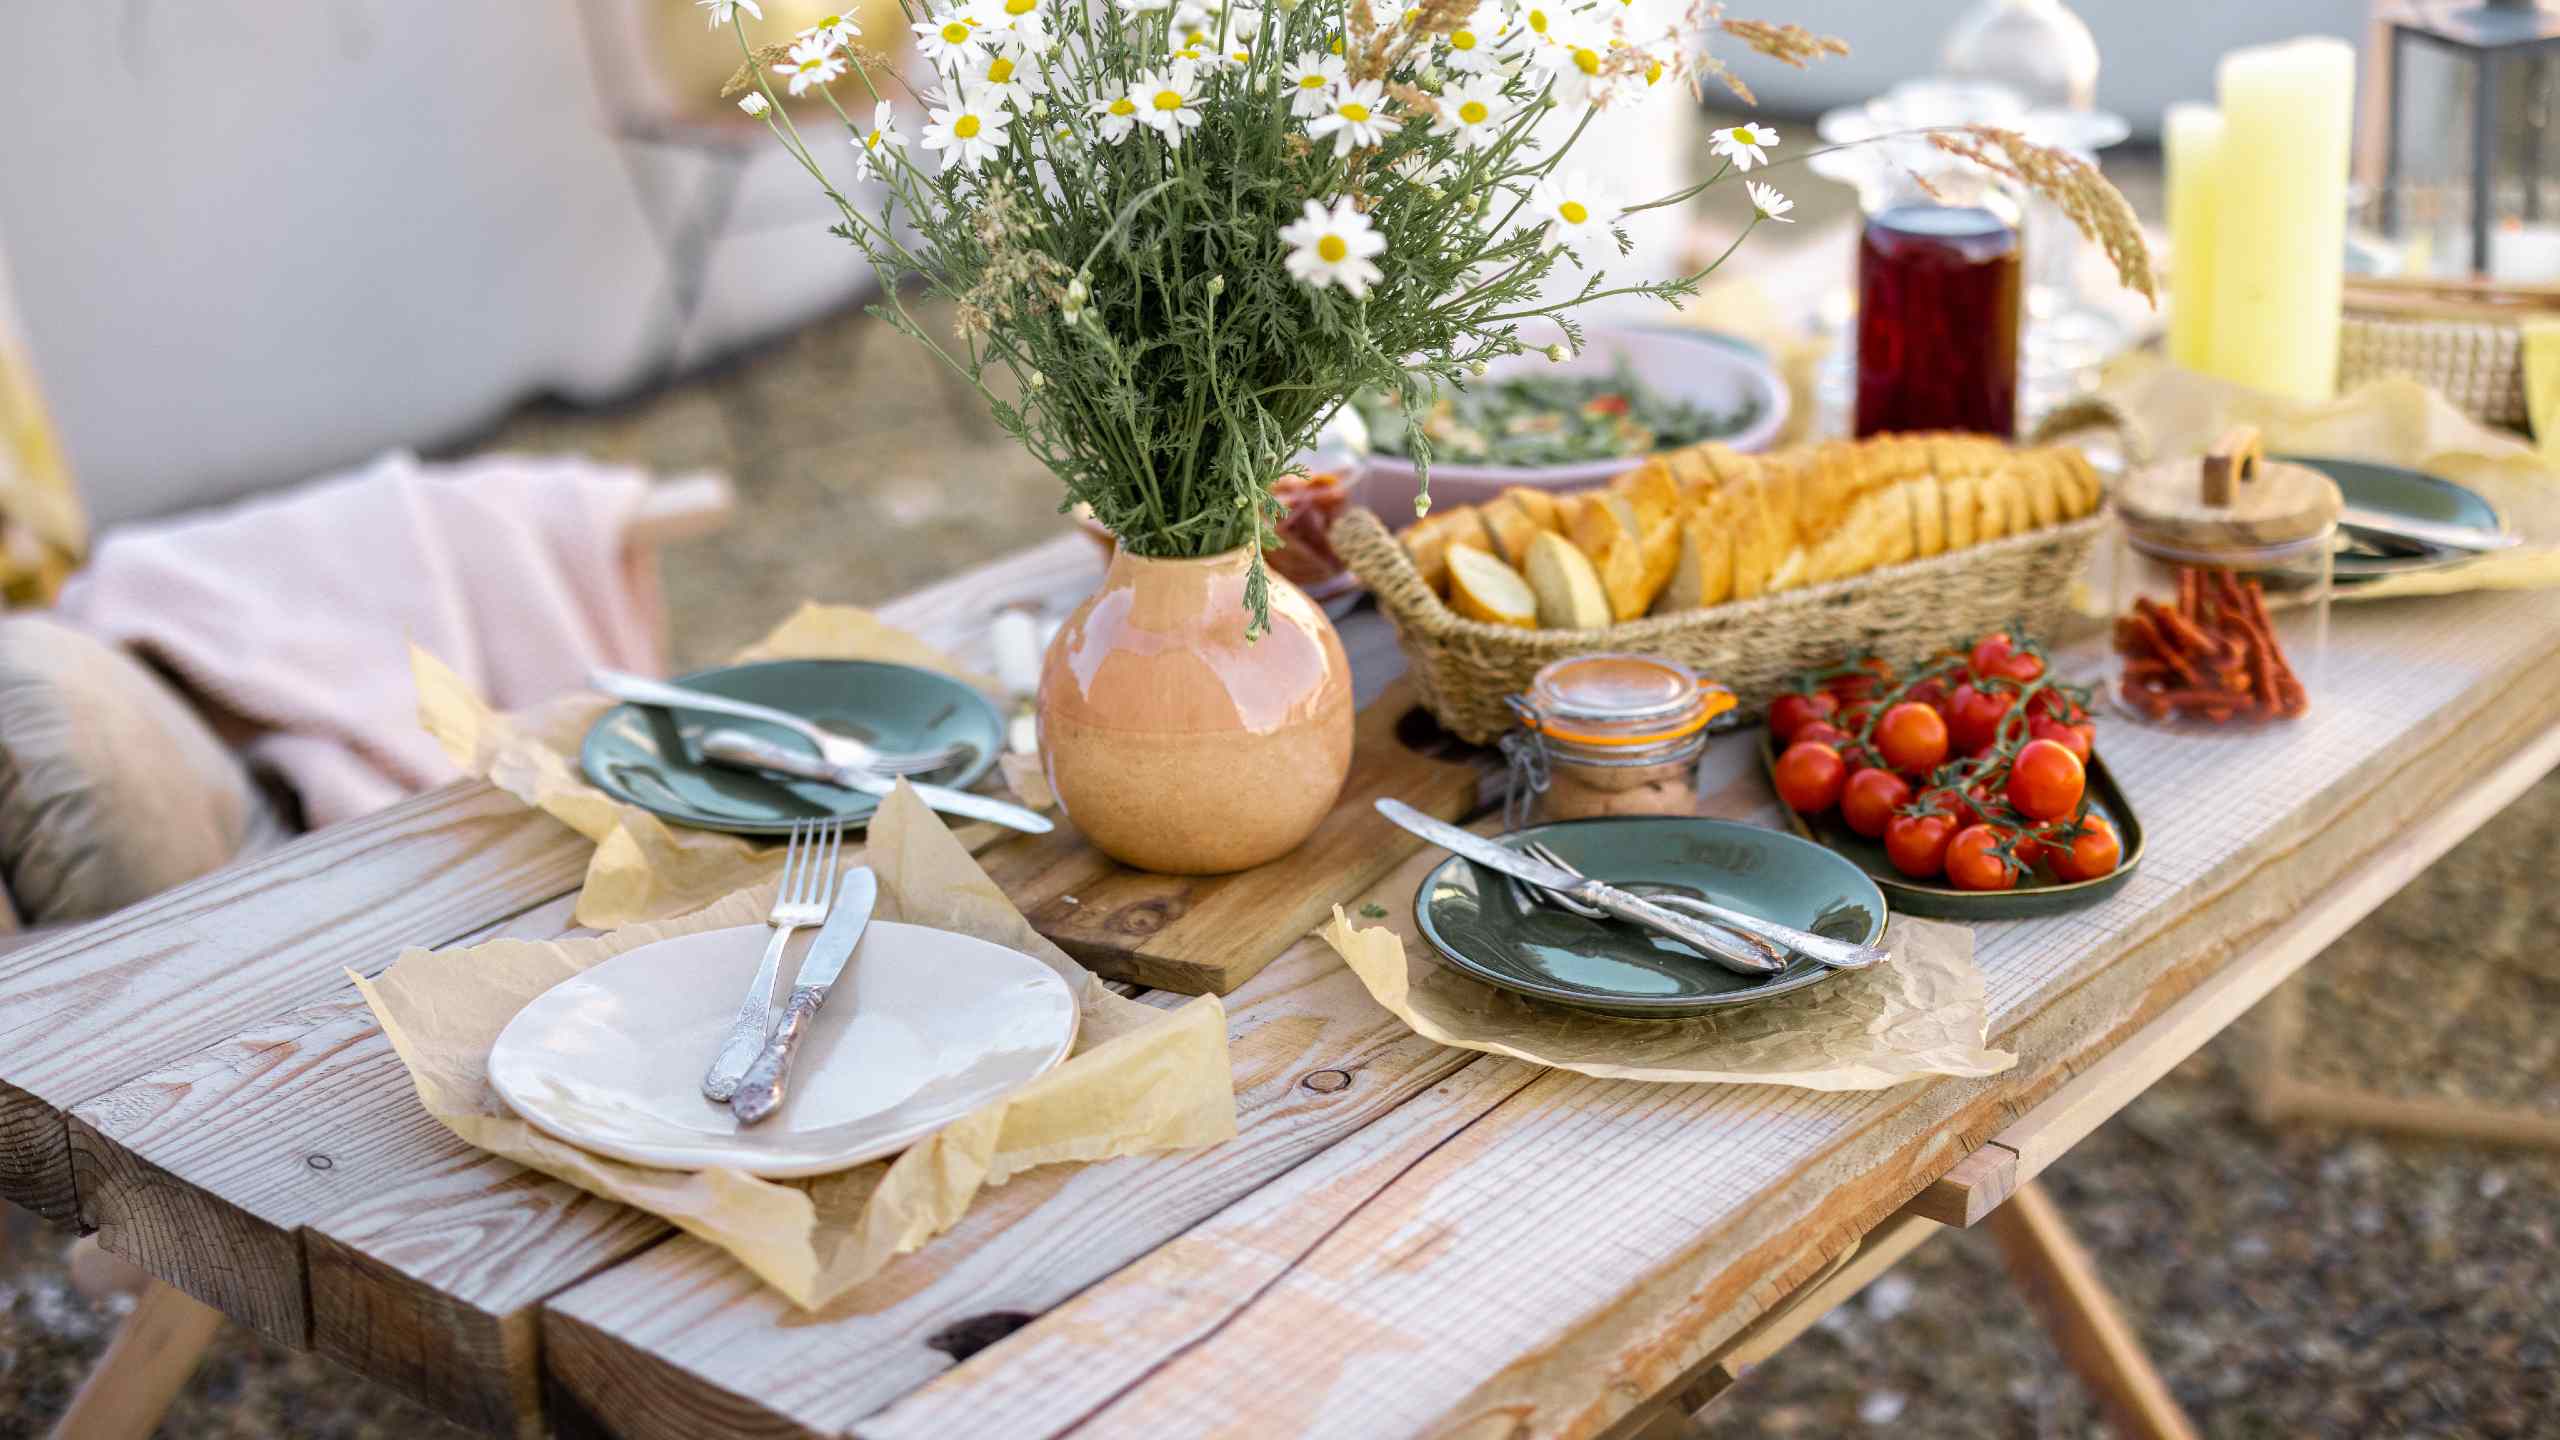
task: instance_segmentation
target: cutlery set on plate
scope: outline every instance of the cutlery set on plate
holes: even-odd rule
[[[877,899],[877,876],[865,865],[839,875],[836,864],[844,829],[841,821],[808,822],[792,830],[776,899],[768,920],[773,931],[739,1010],[700,1084],[705,1097],[728,1104],[741,1125],[752,1125],[768,1117],[785,1097],[795,1047],[828,995],[869,924]],[[771,1012],[785,948],[793,931],[815,925],[822,927],[800,966],[779,1024],[771,1023]]]

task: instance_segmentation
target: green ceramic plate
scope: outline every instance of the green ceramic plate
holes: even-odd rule
[[[699,756],[699,736],[714,728],[737,728],[797,749],[809,749],[807,741],[780,727],[722,716],[622,705],[607,711],[589,730],[581,750],[581,765],[591,782],[618,798],[688,826],[753,835],[785,833],[794,821],[835,816],[858,823],[872,815],[877,803],[871,796],[812,781],[794,780],[705,763]],[[970,686],[930,670],[877,662],[809,660],[760,663],[697,672],[677,682],[725,697],[746,700],[806,717],[818,725],[893,751],[925,750],[959,742],[971,748],[964,761],[924,779],[964,788],[986,774],[1000,751],[1004,723],[991,703]]]
[[[1801,957],[1765,980],[1735,974],[1672,943],[1619,923],[1584,919],[1547,906],[1522,907],[1503,878],[1453,855],[1427,875],[1416,895],[1416,917],[1424,937],[1455,968],[1496,987],[1561,1005],[1633,1018],[1669,1018],[1768,998],[1821,982],[1837,971]],[[1782,832],[1721,820],[1679,817],[1629,817],[1565,821],[1498,836],[1509,847],[1541,840],[1583,872],[1635,891],[1672,890],[1845,940],[1872,944],[1883,932],[1887,902],[1875,884],[1836,854]]]
[[[2041,916],[2103,900],[2124,885],[2142,859],[2144,828],[2100,757],[2093,757],[2086,774],[2093,809],[2116,825],[2123,854],[2118,869],[2106,876],[2082,882],[2026,882],[2011,891],[1979,892],[1911,880],[1893,867],[1881,842],[1859,836],[1842,823],[1836,811],[1810,821],[1790,810],[1787,814],[1794,832],[1850,860],[1877,884],[1897,912],[1971,922]],[[1765,726],[1758,739],[1765,770],[1774,769],[1775,751]]]
[[[2326,473],[2338,484],[2346,503],[2419,519],[2494,529],[2504,528],[2497,510],[2482,497],[2466,487],[2417,471],[2384,464],[2326,457],[2280,456]],[[2336,556],[2334,572],[2337,583],[2346,585],[2387,575],[2449,568],[2476,558],[2468,551],[2418,544],[2368,544],[2349,536],[2349,545]]]

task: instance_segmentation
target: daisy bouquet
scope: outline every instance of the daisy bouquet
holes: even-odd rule
[[[1394,392],[1415,412],[1496,358],[1524,352],[1530,322],[1576,346],[1575,306],[1632,293],[1675,302],[1705,276],[1612,284],[1606,268],[1629,248],[1621,216],[1686,200],[1765,161],[1775,132],[1750,124],[1717,133],[1718,168],[1696,186],[1636,203],[1599,193],[1569,162],[1592,112],[1648,90],[1724,74],[1705,41],[1720,36],[1797,64],[1846,47],[1795,27],[1727,19],[1707,0],[901,0],[930,80],[914,81],[842,16],[768,45],[748,34],[753,0],[697,0],[736,35],[744,59],[727,92],[766,124],[839,208],[836,229],[875,266],[883,298],[874,312],[981,391],[994,417],[1135,555],[1189,558],[1272,544],[1284,513],[1272,485],[1348,397],[1368,387]],[[1748,181],[1749,224],[1785,219],[1789,203],[1769,185]],[[820,96],[839,125],[802,127],[778,101]],[[951,333],[931,333],[910,307],[918,291],[952,306]],[[1257,562],[1246,599],[1260,623],[1268,584]],[[853,200],[837,176],[876,183],[877,197]]]

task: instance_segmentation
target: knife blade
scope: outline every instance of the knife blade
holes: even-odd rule
[[[826,998],[864,934],[877,903],[877,876],[869,866],[847,871],[839,885],[833,909],[803,959],[779,1024],[729,1100],[732,1111],[742,1125],[753,1125],[768,1117],[786,1095],[791,1061],[798,1042]]]
[[[892,793],[896,783],[850,767],[833,765],[818,756],[736,730],[721,729],[704,734],[699,745],[705,759],[737,768],[768,770],[884,798]],[[919,799],[936,811],[984,820],[1030,834],[1047,834],[1055,827],[1047,817],[1019,805],[967,791],[908,780]]]
[[[2521,536],[2481,527],[2428,520],[2351,505],[2341,510],[2338,524],[2348,529],[2472,552],[2490,552],[2514,547],[2522,543]]]
[[[1600,881],[1554,866],[1419,812],[1403,802],[1383,797],[1374,802],[1380,814],[1411,833],[1495,871],[1580,899],[1622,919],[1665,936],[1738,973],[1764,977],[1785,968],[1785,962],[1740,952],[1685,914],[1674,912]],[[1761,917],[1700,901],[1693,904],[1700,915],[1751,932],[1833,968],[1861,968],[1888,960],[1887,951],[1821,935]]]

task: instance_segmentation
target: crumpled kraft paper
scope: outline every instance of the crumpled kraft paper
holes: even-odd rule
[[[1397,932],[1385,926],[1356,928],[1338,905],[1322,934],[1379,1003],[1423,1037],[1440,1043],[1606,1078],[1667,1082],[1777,1084],[1824,1091],[1875,1090],[1927,1075],[1982,1077],[2011,1068],[2017,1056],[1987,1047],[1987,990],[1973,961],[1971,929],[1896,916],[1883,939],[1892,960],[1763,1002],[1681,1019],[1637,1020],[1585,1013],[1528,999],[1478,981],[1423,954],[1409,955]]]
[[[1237,1133],[1224,1009],[1215,996],[1201,996],[1167,1012],[1116,995],[1030,927],[939,819],[902,783],[873,819],[867,858],[879,879],[878,917],[968,934],[1036,956],[1060,972],[1080,995],[1080,1032],[1072,1055],[1040,1080],[963,1118],[893,1159],[807,1180],[770,1181],[727,1170],[671,1172],[611,1160],[553,1138],[515,1117],[486,1082],[486,1059],[497,1036],[521,1008],[555,984],[611,957],[662,938],[765,921],[775,888],[771,882],[727,896],[684,918],[563,941],[502,940],[446,951],[409,950],[376,980],[350,975],[407,1068],[423,1107],[467,1142],[585,1190],[650,1212],[727,1251],[803,1308],[821,1307],[957,1221],[981,1189],[1038,1165],[1216,1143]]]
[[[577,907],[578,923],[604,930],[681,914],[757,881],[779,865],[780,849],[743,837],[671,824],[637,806],[624,804],[588,783],[575,759],[587,729],[614,702],[593,693],[576,693],[513,715],[493,711],[441,660],[413,646],[410,658],[419,693],[419,719],[458,767],[543,810],[597,844]],[[863,609],[806,603],[774,632],[736,657],[737,663],[793,659],[855,659],[885,661],[936,670],[995,694],[995,684]],[[1046,784],[1024,803],[1046,809]]]
[[[2443,396],[2406,377],[2374,380],[2330,401],[2309,402],[2286,399],[2175,367],[2154,356],[2131,356],[2111,367],[2100,392],[2133,419],[2158,459],[2198,454],[2233,424],[2257,425],[2270,452],[2355,458],[2403,466],[2469,486],[2489,501],[2528,544],[2444,570],[2399,575],[2337,588],[2338,601],[2482,590],[2560,587],[2560,473],[2529,441],[2472,421]]]

